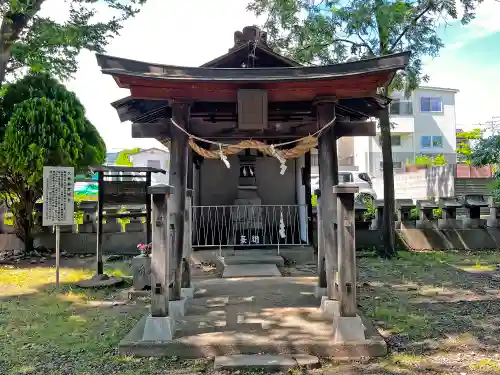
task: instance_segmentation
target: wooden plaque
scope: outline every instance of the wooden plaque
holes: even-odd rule
[[[267,90],[253,89],[240,89],[238,92],[238,126],[240,130],[254,130],[267,129],[268,125],[268,105]]]

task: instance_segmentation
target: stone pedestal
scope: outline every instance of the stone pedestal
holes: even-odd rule
[[[185,314],[187,307],[187,300],[188,299],[184,298],[179,299],[181,300],[169,301],[169,316],[174,319],[177,320],[181,319]]]
[[[172,340],[175,332],[175,320],[170,317],[155,317],[148,315],[145,320],[144,329],[142,337],[142,341],[150,342],[161,342],[168,341]]]
[[[438,219],[438,229],[461,229],[463,226],[462,220],[452,219],[446,219],[442,218],[444,219]]]
[[[431,229],[435,227],[437,223],[434,218],[433,210],[439,208],[438,204],[434,201],[430,200],[417,200],[416,205],[418,209],[419,214],[419,218],[416,222],[416,228],[421,229]]]
[[[256,157],[248,154],[239,157],[240,163],[240,174],[236,200],[232,209],[231,215],[235,238],[233,240],[234,246],[257,247],[267,242],[263,237],[263,213],[262,202],[257,190],[255,174],[255,167]]]
[[[324,296],[321,298],[321,302],[320,309],[323,315],[324,316],[328,318],[336,318],[340,316],[340,302],[337,300],[332,300],[327,297],[328,296]],[[325,292],[326,294],[326,289]]]
[[[494,197],[490,196],[489,198],[488,196],[488,205],[490,213],[488,218],[487,221],[487,227],[496,228],[500,227],[500,223],[499,216],[500,213],[499,206],[497,202],[495,202]]]
[[[461,204],[456,198],[449,197],[445,198],[439,198],[439,206],[442,211],[442,219],[438,219],[438,229],[461,229],[463,226],[462,221],[456,219],[456,210],[462,206],[462,202]]]
[[[365,328],[363,324],[362,320],[360,316],[357,315],[353,317],[338,316],[334,321],[334,343],[338,344],[341,343],[358,342],[362,342],[366,340],[365,332]]]

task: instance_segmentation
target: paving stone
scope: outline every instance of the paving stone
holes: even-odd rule
[[[280,272],[275,264],[246,264],[242,265],[229,265],[225,266],[222,277],[224,278],[251,277],[280,277],[281,273]]]
[[[214,362],[214,368],[216,369],[235,370],[249,368],[264,368],[269,371],[276,370],[285,370],[293,368],[297,366],[297,362],[292,358],[283,356],[267,355],[233,355],[231,356],[216,356]]]

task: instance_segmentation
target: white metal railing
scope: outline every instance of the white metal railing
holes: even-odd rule
[[[192,206],[192,247],[246,247],[269,246],[292,246],[308,244],[309,240],[307,236],[307,212],[306,205],[231,205],[227,206]]]

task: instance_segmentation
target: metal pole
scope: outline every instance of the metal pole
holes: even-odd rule
[[[56,287],[59,288],[60,282],[60,226],[56,224],[55,229],[56,233]]]

